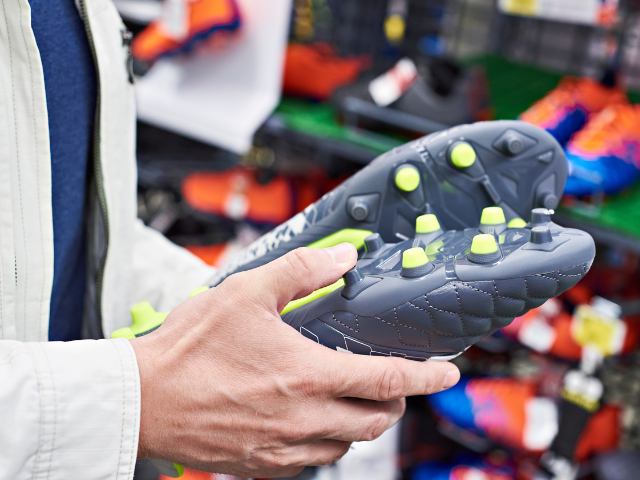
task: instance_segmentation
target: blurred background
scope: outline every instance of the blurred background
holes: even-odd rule
[[[640,105],[640,1],[615,0],[114,0],[131,33],[131,79],[137,85],[139,216],[149,225],[213,266],[221,266],[247,244],[308,206],[379,155],[409,140],[456,125],[482,120],[519,118],[549,130],[565,147],[570,163],[570,182],[553,221],[590,232],[598,244],[597,260],[587,277],[573,289],[520,318],[509,327],[484,340],[456,360],[464,376],[456,388],[428,397],[409,398],[404,421],[374,442],[358,444],[335,466],[305,470],[298,478],[322,480],[446,480],[571,479],[631,480],[640,478]],[[157,480],[159,474],[149,462],[138,463],[136,480]],[[183,478],[209,480],[231,478],[187,470]]]

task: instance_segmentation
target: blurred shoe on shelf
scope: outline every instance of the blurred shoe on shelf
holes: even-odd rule
[[[635,317],[625,317],[621,319],[607,318],[597,316],[589,304],[581,304],[572,315],[564,306],[562,300],[556,298],[548,301],[543,305],[514,320],[512,324],[502,329],[505,336],[513,339],[539,353],[548,354],[566,360],[579,361],[583,355],[583,343],[591,339],[597,339],[604,356],[630,353],[640,346],[640,324]]]
[[[259,224],[277,225],[284,222],[321,197],[327,190],[332,188],[335,183],[322,174],[300,177],[290,177],[282,175],[276,175],[264,181],[259,178],[257,172],[243,168],[235,168],[220,172],[198,172],[185,177],[181,187],[182,195],[188,206],[197,211],[216,215],[234,220],[246,220]]]
[[[592,115],[584,127],[571,138],[566,148],[569,175],[564,193],[579,197],[596,193],[615,194],[634,183],[640,176],[640,105],[620,104],[609,106],[600,112]]]
[[[597,81],[588,77],[577,78],[568,76],[562,79],[558,86],[520,115],[519,119],[526,122],[537,126],[546,130],[554,136],[558,142],[564,145],[574,133],[581,129],[590,114],[599,112],[609,105],[628,102],[626,96],[618,87],[608,87]]]
[[[328,99],[337,88],[355,82],[362,71],[370,66],[371,60],[367,55],[340,57],[331,45],[321,42],[310,44],[289,44],[286,53],[283,80],[283,91],[285,95],[322,101]]]
[[[423,61],[415,61],[409,58],[403,58],[390,69],[365,74],[360,81],[337,90],[332,101],[338,108],[346,114],[352,110],[353,99],[381,108],[386,108],[438,123],[444,128],[480,120],[489,120],[488,100],[489,96],[485,73],[481,67],[466,69],[449,59],[433,57]]]
[[[558,408],[555,399],[538,396],[536,383],[512,378],[468,377],[463,376],[458,384],[450,389],[427,397],[428,402],[436,414],[444,421],[466,430],[487,438],[499,445],[520,451],[537,454],[547,452],[558,432]],[[612,405],[605,405],[590,418],[575,450],[575,457],[580,462],[596,453],[608,451],[618,447],[621,435],[621,409]]]
[[[484,435],[501,445],[531,452],[543,452],[551,443],[557,432],[557,409],[552,399],[536,396],[536,385],[532,382],[518,380],[510,378],[475,378],[463,377],[457,385],[448,390],[427,397],[429,404],[439,416],[459,427],[471,430]]]
[[[150,61],[162,56],[173,54],[191,52],[196,46],[206,43],[226,43],[230,35],[238,31],[241,26],[241,17],[236,0],[164,0],[162,14],[159,18],[155,20],[133,40],[131,47],[133,56],[137,59],[143,61]]]

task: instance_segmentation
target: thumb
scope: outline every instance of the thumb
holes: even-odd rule
[[[290,301],[303,297],[318,289],[332,284],[337,281],[349,270],[355,266],[357,259],[357,252],[354,246],[348,243],[343,243],[332,247],[323,249],[305,248],[296,249],[277,259],[263,266],[248,272],[247,279],[251,282],[254,292],[267,308],[272,309],[279,314]]]

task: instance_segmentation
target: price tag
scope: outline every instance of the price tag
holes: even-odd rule
[[[626,325],[617,315],[616,308],[605,308],[615,304],[602,299],[596,298],[592,305],[581,305],[575,310],[572,322],[572,334],[576,342],[583,347],[596,350],[604,357],[619,353],[622,349],[627,329]]]
[[[614,25],[618,15],[618,0],[499,0],[498,6],[500,10],[507,14],[541,18],[557,21],[591,25],[600,25],[608,27]]]
[[[500,8],[506,13],[515,15],[532,16],[536,16],[538,12],[539,6],[538,0],[500,0]]]

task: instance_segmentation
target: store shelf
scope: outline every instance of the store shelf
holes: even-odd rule
[[[336,141],[341,143],[345,146],[357,149],[377,156],[405,143],[408,139],[375,133],[348,127],[340,123],[338,112],[329,104],[289,98],[283,98],[275,112],[274,117],[288,130],[323,140]]]

